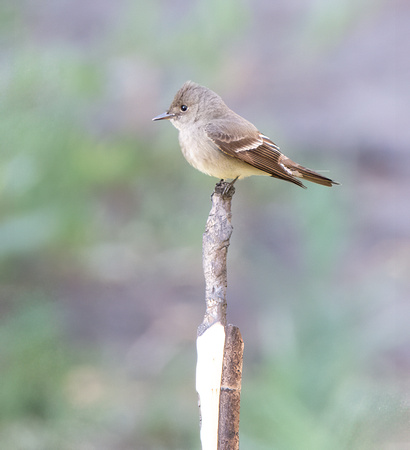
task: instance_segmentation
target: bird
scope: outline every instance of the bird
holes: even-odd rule
[[[282,153],[279,147],[269,137],[262,133],[250,122],[230,109],[224,102],[220,96],[211,90],[192,81],[187,81],[177,92],[168,110],[152,119],[153,121],[168,120],[179,130],[179,141],[182,152],[185,158],[193,167],[206,174],[223,180],[231,179],[231,186],[236,180],[255,175],[270,176],[278,179],[287,181],[306,189],[301,180],[307,181],[330,187],[339,183],[293,161]]]

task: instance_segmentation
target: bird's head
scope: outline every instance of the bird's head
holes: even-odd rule
[[[195,123],[200,117],[206,117],[211,119],[217,117],[223,107],[226,107],[222,100],[217,94],[205,87],[199,85],[191,81],[187,81],[176,94],[172,102],[168,111],[154,118],[153,120],[162,120],[166,119],[170,120],[177,129],[182,129],[187,123]],[[204,116],[206,110],[207,115]]]

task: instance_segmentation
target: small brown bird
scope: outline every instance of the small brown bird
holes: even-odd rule
[[[208,89],[188,80],[177,93],[168,111],[152,119],[155,120],[169,119],[174,126],[179,130],[179,140],[183,155],[192,166],[204,173],[222,179],[233,179],[232,184],[238,179],[253,175],[261,175],[270,176],[291,182],[301,187],[305,187],[299,179],[305,180],[326,186],[331,186],[338,183],[296,163],[283,154],[275,143],[262,133],[251,123],[228,108],[219,95]]]

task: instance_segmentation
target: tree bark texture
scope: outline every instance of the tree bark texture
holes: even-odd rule
[[[212,196],[212,207],[208,217],[205,232],[203,236],[203,266],[206,286],[205,291],[206,310],[204,320],[198,330],[199,335],[215,322],[221,322],[222,326],[226,326],[226,309],[227,305],[226,300],[227,278],[227,252],[233,228],[231,224],[231,202],[234,191],[232,186],[227,193],[223,193],[228,183],[218,183]]]
[[[226,328],[225,348],[221,384],[219,411],[218,450],[239,450],[239,430],[240,408],[241,380],[242,376],[243,354],[244,345],[239,328],[229,324]]]

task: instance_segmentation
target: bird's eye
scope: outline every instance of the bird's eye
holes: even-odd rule
[[[180,110],[184,112],[187,111],[188,108],[187,105],[183,104],[184,105],[181,105],[180,109],[182,109]]]

